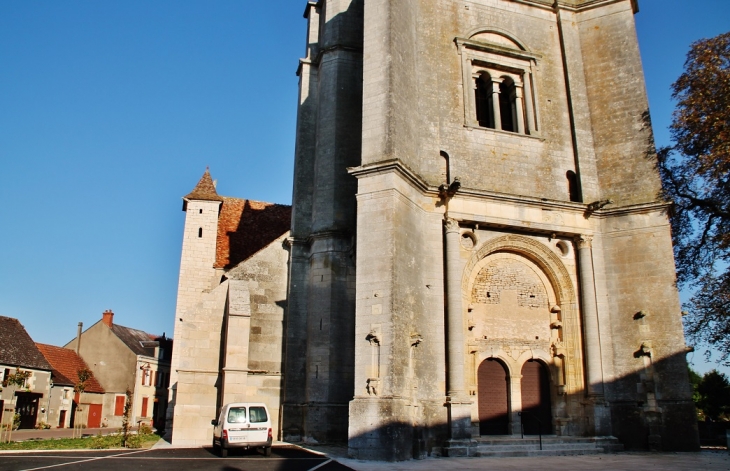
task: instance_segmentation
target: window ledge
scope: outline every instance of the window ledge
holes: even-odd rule
[[[533,139],[541,141],[545,141],[545,138],[539,135],[523,134],[509,131],[499,130],[487,127],[477,126],[470,124],[464,124],[464,127],[471,131],[472,130],[476,130],[496,133],[497,134],[509,135],[509,136]]]

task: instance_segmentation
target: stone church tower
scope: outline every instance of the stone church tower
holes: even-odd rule
[[[566,436],[615,436],[628,448],[657,447],[673,451],[698,448],[689,386],[666,203],[658,199],[660,181],[654,166],[652,131],[634,22],[636,0],[323,0],[307,4],[308,31],[306,57],[299,62],[300,87],[285,340],[282,435],[286,439],[329,441],[348,434],[350,454],[355,458],[398,460],[421,455],[443,444],[448,455],[471,454],[477,436],[537,433],[538,419],[543,432]]]
[[[318,443],[348,440],[350,456],[361,459],[402,460],[438,452],[453,456],[474,455],[488,445],[484,437],[540,433],[609,444],[617,440],[628,449],[696,450],[699,446],[687,367],[666,203],[660,199],[648,105],[634,22],[637,0],[319,0],[306,3],[307,49],[299,67],[300,88],[292,207],[219,196],[208,171],[185,200],[186,220],[175,326],[174,376],[168,413],[174,445],[210,445],[211,421],[224,403],[235,401],[267,402],[277,439]]]

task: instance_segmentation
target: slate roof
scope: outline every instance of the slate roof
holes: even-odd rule
[[[218,195],[214,184],[208,168],[206,168],[205,172],[192,192],[185,196],[184,199],[211,201],[223,201],[223,198]]]
[[[51,371],[51,366],[37,347],[23,326],[17,319],[3,316],[0,316],[0,363],[5,365]]]
[[[130,328],[115,324],[113,324],[111,328],[113,333],[133,352],[137,355],[154,356],[154,350],[157,343],[153,341],[158,337],[140,330]]]
[[[232,268],[268,245],[290,229],[291,223],[291,206],[228,197],[224,197],[220,210],[219,217],[216,250],[215,268]]]
[[[77,372],[82,369],[89,369],[87,364],[84,361],[74,350],[45,344],[35,343],[38,348],[52,367],[52,377],[55,385],[74,386],[78,380]],[[87,381],[85,392],[94,393],[104,393],[105,391],[96,378],[93,377]]]

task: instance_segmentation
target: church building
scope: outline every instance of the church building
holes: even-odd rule
[[[695,408],[691,399],[668,216],[669,204],[662,198],[634,17],[639,8],[637,0],[322,0],[306,2],[306,56],[300,60],[293,198],[291,207],[219,196],[208,171],[184,201],[185,223],[175,326],[169,415],[174,445],[211,445],[212,420],[223,404],[236,401],[267,402],[278,439],[314,443],[347,442],[350,456],[360,459],[401,460],[431,455],[472,456],[485,447],[484,437],[532,435],[604,439],[629,449],[698,450]]]

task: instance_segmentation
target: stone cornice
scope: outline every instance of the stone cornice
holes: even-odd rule
[[[628,215],[631,214],[643,214],[660,211],[667,211],[673,204],[668,202],[656,201],[658,202],[643,203],[608,209],[601,209],[591,214],[591,218],[605,218]]]
[[[459,48],[465,47],[469,49],[492,53],[524,60],[527,61],[535,61],[540,58],[542,58],[542,55],[524,50],[520,50],[500,45],[479,41],[458,37],[457,36],[454,40]]]
[[[455,197],[470,198],[502,203],[507,203],[550,210],[559,210],[571,212],[579,212],[585,214],[588,209],[588,204],[534,197],[523,195],[513,195],[470,188],[462,186]],[[387,173],[396,172],[424,194],[436,198],[440,197],[438,187],[430,185],[421,177],[398,159],[391,159],[358,167],[351,167],[347,169],[349,173],[359,179],[368,176]],[[590,213],[590,218],[604,218],[634,214],[648,213],[667,210],[671,205],[671,203],[657,201],[612,208],[603,208]]]
[[[627,1],[628,0],[576,0],[572,1],[558,0],[510,0],[516,3],[527,4],[527,5],[536,6],[544,9],[553,11],[557,9],[562,9],[577,12],[583,11],[616,3]],[[639,9],[638,0],[630,0],[633,12],[638,13]]]

